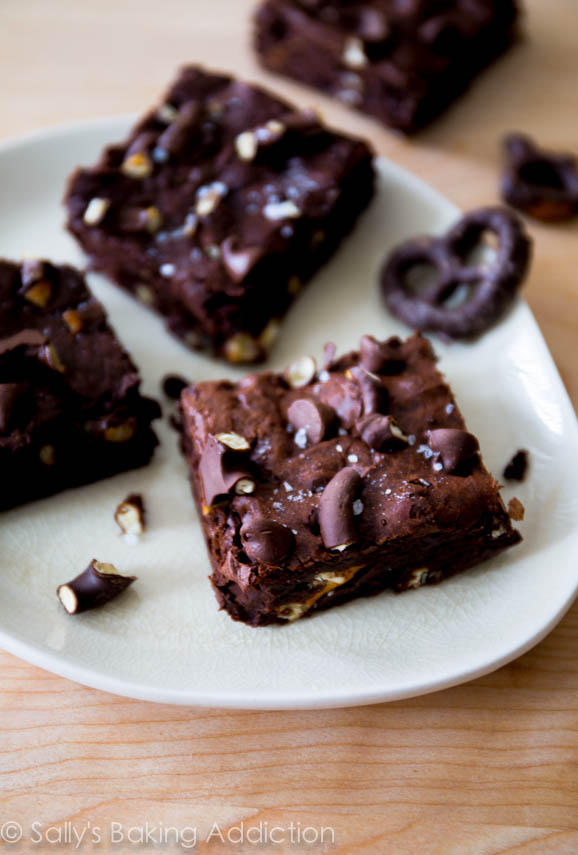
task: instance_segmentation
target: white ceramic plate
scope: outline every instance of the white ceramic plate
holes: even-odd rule
[[[574,599],[578,584],[577,423],[563,386],[528,307],[521,301],[504,321],[474,345],[436,346],[470,428],[480,437],[487,466],[498,475],[516,448],[530,449],[532,470],[526,483],[504,491],[506,500],[515,493],[525,503],[524,543],[504,556],[439,585],[398,596],[389,593],[349,604],[288,626],[252,629],[236,623],[218,609],[207,579],[210,569],[174,432],[163,423],[159,428],[162,444],[151,466],[6,513],[0,520],[0,644],[8,651],[73,680],[114,693],[161,702],[254,708],[332,707],[398,699],[447,687],[489,672],[529,649],[555,625]],[[305,291],[286,320],[271,366],[280,367],[304,352],[320,355],[325,340],[335,340],[342,351],[355,346],[363,332],[383,337],[408,331],[383,311],[376,288],[376,273],[386,250],[405,236],[444,229],[458,214],[448,201],[400,168],[381,159],[377,198],[342,251]],[[61,200],[67,175],[78,164],[91,164],[104,144],[123,137],[130,120],[115,118],[50,130],[0,146],[0,256],[38,256],[83,264],[82,256],[64,230]],[[161,322],[101,277],[92,274],[89,282],[108,310],[114,327],[142,370],[145,393],[158,395],[160,378],[170,370],[198,380],[242,373],[187,351],[166,333]],[[55,595],[56,586],[77,574],[94,556],[140,578],[128,592],[106,608],[77,617],[66,616]],[[129,547],[119,536],[112,516],[117,503],[131,490],[145,494],[151,526],[141,543]]]

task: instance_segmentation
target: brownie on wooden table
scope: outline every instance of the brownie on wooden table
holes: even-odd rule
[[[140,379],[137,369],[108,324],[103,307],[90,293],[80,273],[70,266],[55,266],[46,261],[28,261],[21,265],[0,260],[0,459],[4,486],[0,499],[2,510],[76,486],[92,482],[148,463],[158,442],[150,423],[161,414],[158,403],[139,394]]]
[[[352,107],[375,116],[387,125],[407,133],[415,131],[433,119],[465,89],[475,75],[507,48],[514,36],[518,12],[516,0],[357,0],[264,0],[256,15],[256,50],[264,66],[335,96]]]
[[[359,351],[334,359],[334,347],[329,345],[320,371],[311,357],[299,359],[284,374],[266,373],[251,375],[239,382],[203,382],[183,390],[181,401],[184,418],[183,444],[213,568],[212,581],[219,603],[233,618],[254,625],[291,621],[351,599],[389,589],[400,591],[440,581],[497,554],[520,540],[501,501],[497,484],[483,465],[477,439],[467,431],[450,389],[436,367],[434,353],[426,339],[416,335],[404,342],[394,337],[382,343],[364,335]]]
[[[282,318],[301,287],[337,248],[373,195],[372,155],[365,143],[328,130],[313,111],[300,112],[263,90],[226,76],[187,66],[159,105],[138,122],[124,143],[106,149],[96,167],[78,170],[71,178],[66,197],[70,230],[79,240],[94,265],[164,317],[170,330],[192,348],[205,349],[232,362],[257,362],[265,357],[275,338]]]

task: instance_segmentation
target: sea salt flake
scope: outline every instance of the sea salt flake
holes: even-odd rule
[[[283,481],[283,486],[286,492],[290,492],[293,491],[293,486],[289,483],[287,481]]]
[[[306,447],[307,441],[307,433],[305,428],[301,428],[296,431],[294,439],[295,444],[300,448],[303,449]]]
[[[357,516],[363,513],[364,506],[362,501],[358,499],[358,500],[354,501],[353,506],[353,514]]]
[[[354,463],[358,462],[358,456],[355,454],[349,454],[347,458],[348,462],[350,463]]]

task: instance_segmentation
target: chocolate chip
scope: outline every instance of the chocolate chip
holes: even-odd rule
[[[241,247],[237,238],[230,236],[223,241],[221,245],[221,255],[223,263],[232,280],[237,283],[245,279],[248,274],[260,260],[264,256],[263,248],[254,246],[250,247]]]
[[[252,522],[248,522],[243,525],[240,532],[244,550],[250,559],[258,563],[271,564],[277,564],[284,560],[292,553],[295,543],[295,537],[290,528],[272,520],[258,520]]]
[[[364,417],[356,423],[356,427],[362,439],[369,447],[379,451],[383,450],[392,451],[408,444],[408,437],[403,433],[394,417],[390,415],[371,414]]]
[[[363,413],[366,415],[383,411],[387,407],[389,395],[380,378],[361,366],[354,366],[346,372],[346,375],[353,378],[358,385],[361,392],[363,404]]]
[[[517,452],[503,470],[503,477],[508,480],[523,481],[526,475],[529,462],[529,455],[528,451],[522,449]]]
[[[467,465],[472,463],[479,450],[479,444],[477,438],[472,434],[460,429],[449,429],[445,428],[431,431],[429,435],[429,447],[440,456],[443,467],[446,472],[464,475]]]
[[[360,342],[361,365],[368,371],[375,374],[395,374],[399,373],[403,370],[405,363],[401,357],[399,352],[402,343],[400,339],[394,337],[382,342],[378,342],[373,336],[365,335]]]
[[[341,551],[357,540],[357,535],[353,505],[361,489],[362,479],[358,472],[352,467],[345,467],[334,476],[325,489],[321,497],[319,508],[319,522],[322,540],[325,547]]]
[[[297,399],[288,407],[287,417],[290,424],[294,427],[296,431],[303,430],[309,442],[316,444],[324,438],[335,417],[334,411],[326,404],[308,399]]]
[[[244,462],[243,454],[232,450],[219,441],[215,436],[209,435],[199,463],[199,474],[202,481],[205,501],[206,506],[211,507],[218,498],[224,498],[233,490],[239,493],[248,494],[254,491],[255,482],[250,473],[248,467]]]
[[[169,398],[173,400],[179,400],[182,392],[190,383],[178,374],[167,374],[162,381],[162,389],[164,394]]]
[[[120,574],[112,564],[103,563],[93,559],[85,571],[68,583],[61,585],[57,588],[57,595],[66,611],[70,614],[76,614],[105,605],[124,591],[136,580],[137,576],[127,576]]]
[[[40,347],[46,343],[46,336],[39,331],[34,329],[24,329],[13,335],[0,340],[0,355],[13,350],[19,347]]]

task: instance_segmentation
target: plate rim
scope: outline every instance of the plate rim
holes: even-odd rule
[[[150,702],[184,706],[256,710],[284,710],[341,708],[383,703],[425,695],[466,683],[495,671],[529,651],[550,633],[572,606],[578,595],[578,575],[573,592],[556,609],[547,622],[513,649],[483,664],[464,669],[443,679],[437,678],[408,687],[340,692],[306,692],[269,695],[265,692],[250,696],[241,692],[201,693],[162,687],[118,677],[67,660],[36,643],[28,641],[0,626],[0,648],[36,666],[85,686],[117,695]],[[62,137],[107,126],[129,125],[138,115],[130,113],[83,118],[47,126],[0,140],[0,156],[47,139]],[[439,190],[404,167],[381,155],[375,155],[376,164],[435,204],[451,208],[457,216],[462,211]],[[578,422],[571,400],[536,319],[525,300],[519,297],[527,322],[533,326],[533,333],[542,348],[541,360],[547,358],[551,370],[558,379],[558,400],[578,438]]]

